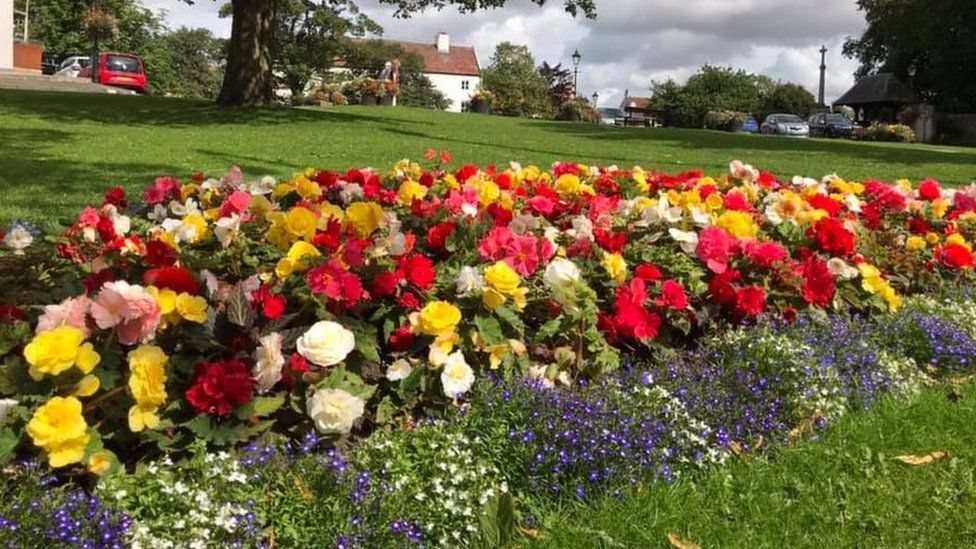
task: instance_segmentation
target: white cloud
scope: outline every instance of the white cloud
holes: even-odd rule
[[[384,27],[386,38],[431,42],[438,31],[450,32],[453,43],[475,46],[483,66],[487,65],[497,43],[508,41],[529,46],[539,64],[542,60],[571,66],[570,56],[577,47],[583,56],[580,68],[580,91],[587,95],[598,90],[602,106],[618,102],[626,89],[633,95],[646,95],[652,79],[675,78],[681,82],[703,64],[729,65],[801,84],[816,95],[819,78],[820,44],[828,46],[826,95],[828,102],[851,86],[856,63],[840,55],[845,37],[859,35],[866,23],[853,0],[598,0],[598,19],[572,18],[561,9],[562,2],[551,0],[544,8],[523,0],[512,0],[506,8],[461,15],[454,9],[424,12],[406,20],[392,18],[393,10],[375,0],[362,0],[359,6]],[[229,35],[230,21],[216,17],[221,1],[199,0],[192,7],[177,0],[142,0],[148,8],[168,10],[167,21],[170,26],[205,26],[224,38]]]

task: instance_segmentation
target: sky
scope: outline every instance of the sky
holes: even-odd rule
[[[455,8],[420,13],[409,19],[394,19],[392,9],[374,0],[360,0],[361,9],[384,27],[384,38],[432,43],[438,31],[451,34],[451,44],[475,46],[481,66],[486,67],[497,44],[507,41],[528,46],[538,65],[543,61],[571,66],[571,54],[578,49],[582,57],[579,69],[579,92],[587,97],[598,91],[600,106],[618,105],[628,89],[631,96],[648,96],[651,81],[673,78],[682,83],[703,64],[727,65],[803,85],[815,95],[818,90],[820,46],[827,46],[826,100],[828,104],[852,86],[856,61],[844,58],[840,50],[846,37],[859,35],[867,24],[862,13],[857,10],[855,0],[596,0],[598,19],[574,18],[563,11],[561,0],[550,0],[543,8],[527,0],[510,0],[505,8],[460,15]],[[217,11],[223,0],[198,0],[191,6],[177,0],[141,0],[148,9],[165,10],[168,26],[206,27],[222,38],[230,35],[230,20],[218,18]]]

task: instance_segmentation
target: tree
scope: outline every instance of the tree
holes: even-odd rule
[[[481,87],[494,95],[492,107],[493,111],[508,116],[536,116],[551,117],[555,112],[550,97],[548,83],[536,69],[534,59],[526,46],[503,42],[497,46],[489,65],[482,73]]]
[[[546,82],[549,88],[549,93],[555,107],[558,108],[564,103],[573,99],[574,95],[572,72],[568,69],[564,69],[561,64],[551,65],[544,61],[538,70],[540,74]]]
[[[275,17],[280,0],[231,0],[231,10],[233,15],[231,36],[228,47],[227,67],[218,102],[223,105],[261,105],[270,101],[272,92],[273,68],[273,58],[272,47],[276,30]],[[508,0],[379,0],[383,3],[395,6],[397,16],[405,17],[428,8],[439,9],[452,4],[464,12],[504,6]],[[595,17],[595,0],[564,0],[564,8],[572,15],[584,14],[588,17]],[[531,0],[542,6],[548,0]],[[321,4],[336,4],[330,0],[321,0]],[[353,1],[338,0],[344,4],[354,5]],[[192,4],[197,0],[180,0]]]
[[[789,83],[779,83],[763,98],[761,108],[755,113],[761,118],[774,113],[792,113],[804,118],[810,115],[817,106],[817,102],[813,94],[800,85]]]
[[[146,65],[148,78],[154,92],[192,98],[211,99],[216,98],[223,77],[224,41],[217,38],[208,29],[192,29],[183,27],[175,31],[161,33],[151,42],[147,50],[141,53]]]
[[[890,72],[907,81],[909,66],[914,64],[918,72],[912,79],[915,90],[925,99],[951,111],[970,111],[976,108],[976,13],[970,0],[858,0],[857,5],[865,14],[868,25],[861,37],[848,39],[844,46],[844,54],[861,62],[856,74],[860,76],[881,72]]]
[[[47,52],[59,57],[88,54],[92,51],[92,43],[87,36],[83,14],[92,6],[92,0],[32,0],[30,7],[30,39],[41,41],[44,45]],[[134,0],[99,0],[98,5],[114,14],[117,31],[107,42],[101,44],[106,49],[136,53],[140,55],[148,49],[149,45],[163,29],[162,23],[157,15],[141,6]]]

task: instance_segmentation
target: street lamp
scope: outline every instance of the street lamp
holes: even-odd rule
[[[912,61],[907,68],[907,73],[909,77],[909,88],[912,94],[916,93],[915,92],[914,87],[914,79],[917,72],[917,67],[914,61]]]
[[[578,52],[577,48],[572,56],[572,59],[574,67],[574,96],[578,96],[578,70],[580,62],[582,55]]]
[[[594,108],[597,108],[599,96],[598,92],[595,91],[592,96],[592,104]]]

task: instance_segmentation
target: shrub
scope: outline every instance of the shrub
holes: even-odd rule
[[[907,126],[900,124],[875,123],[870,126],[859,131],[856,135],[857,138],[868,141],[906,142],[914,142],[915,138],[915,134],[913,129]]]

